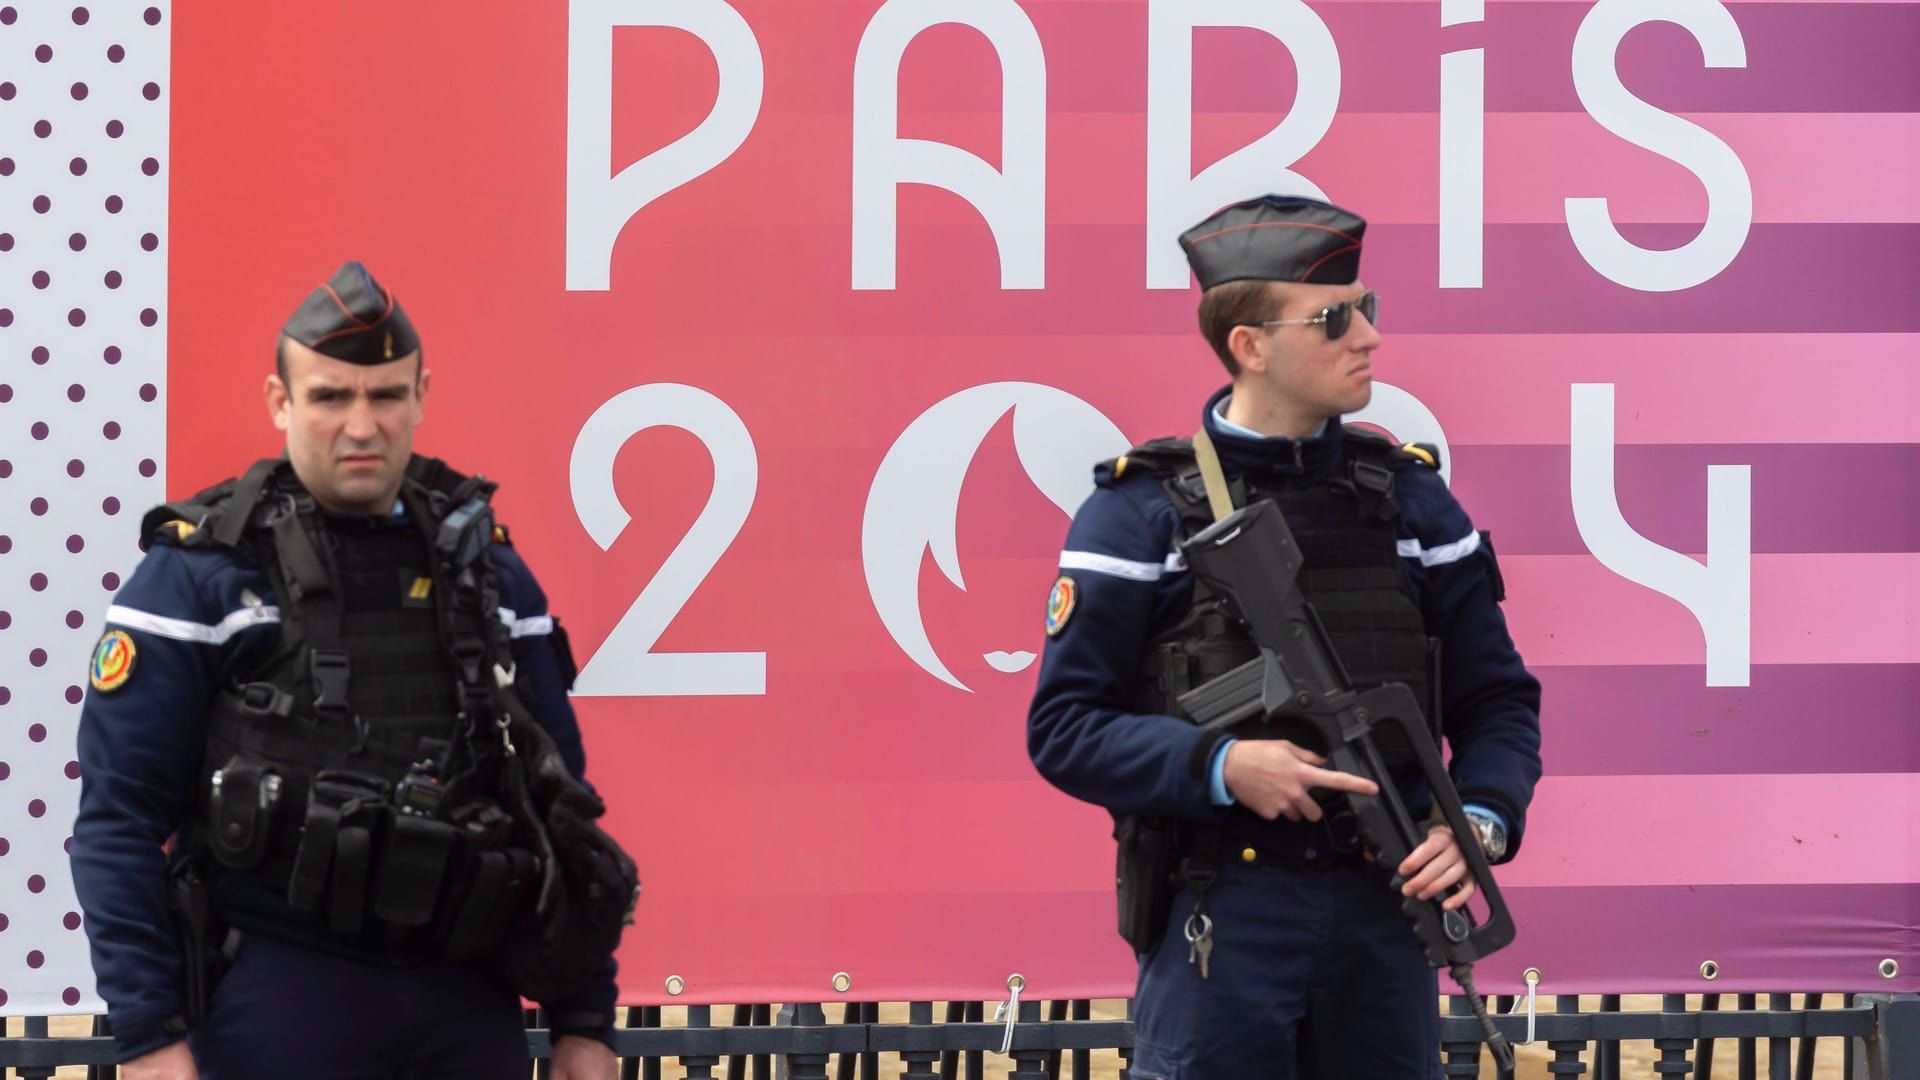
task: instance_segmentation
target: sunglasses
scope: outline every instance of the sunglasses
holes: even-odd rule
[[[1378,296],[1376,291],[1370,290],[1351,300],[1342,301],[1323,309],[1317,317],[1268,321],[1257,324],[1263,328],[1291,325],[1323,324],[1327,338],[1332,341],[1341,338],[1351,325],[1353,311],[1357,309],[1372,324],[1377,325]]]

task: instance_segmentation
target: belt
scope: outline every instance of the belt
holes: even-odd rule
[[[1235,834],[1230,828],[1221,847],[1219,859],[1222,864],[1273,866],[1305,870],[1325,870],[1357,864],[1364,860],[1357,816],[1342,798],[1324,805],[1325,816],[1307,829],[1308,835],[1299,842],[1271,843],[1277,838],[1253,833]]]
[[[1272,867],[1310,871],[1326,871],[1343,867],[1364,865],[1367,857],[1359,850],[1337,851],[1314,847],[1298,850],[1263,849],[1248,845],[1230,846],[1222,854],[1221,861],[1223,865]]]

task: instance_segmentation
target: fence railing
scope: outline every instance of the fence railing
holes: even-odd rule
[[[988,1060],[997,1057],[1007,1080],[1091,1080],[1099,1055],[1101,1076],[1123,1076],[1132,1041],[1131,1023],[1123,1018],[1095,1018],[1090,1000],[1022,1001],[1012,1025],[987,1013],[993,1002],[916,1002],[887,1007],[867,1002],[834,1003],[836,1021],[822,1004],[689,1006],[669,1025],[660,1006],[626,1008],[613,1040],[625,1080],[662,1080],[663,1075],[738,1080],[879,1080],[888,1077],[985,1080]],[[1821,1048],[1838,1049],[1843,1080],[1920,1080],[1920,995],[1839,995],[1837,1008],[1822,995],[1808,995],[1793,1009],[1791,995],[1706,995],[1694,1009],[1683,995],[1665,996],[1658,1011],[1623,1011],[1619,994],[1598,996],[1598,1008],[1582,1009],[1582,998],[1566,996],[1537,1000],[1535,1016],[1515,1015],[1513,997],[1494,998],[1501,1030],[1517,1043],[1532,1037],[1516,1080],[1531,1076],[1624,1080],[1628,1075],[1730,1080],[1724,1069],[1716,1074],[1716,1048],[1731,1043],[1736,1080],[1813,1080]],[[89,1035],[53,1036],[47,1017],[26,1017],[18,1034],[0,1040],[0,1063],[22,1078],[51,1078],[61,1066],[83,1066],[88,1080],[111,1080],[117,1073],[103,1019],[94,1017]],[[1452,998],[1442,1021],[1442,1074],[1451,1078],[1496,1076],[1463,999]],[[528,1035],[537,1077],[544,1077],[549,1040],[538,1013],[530,1013]],[[1650,1063],[1631,1073],[1622,1071],[1622,1046],[1651,1044]]]

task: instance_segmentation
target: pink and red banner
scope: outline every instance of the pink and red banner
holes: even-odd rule
[[[1544,993],[1918,989],[1920,596],[1920,186],[1920,3],[1172,0],[549,0],[514,6],[355,0],[325,7],[179,1],[172,11],[167,492],[184,495],[278,449],[259,397],[277,327],[296,300],[346,258],[364,259],[408,306],[435,374],[420,448],[502,481],[498,504],[586,667],[575,701],[614,827],[639,858],[647,889],[621,959],[627,1001],[742,1001],[834,998],[891,999],[993,997],[1015,971],[1043,998],[1130,994],[1133,964],[1113,930],[1108,819],[1039,781],[1025,755],[1024,722],[1054,558],[1094,462],[1146,437],[1187,432],[1222,374],[1193,327],[1196,297],[1173,237],[1220,202],[1266,190],[1317,191],[1371,219],[1365,279],[1382,293],[1381,394],[1364,420],[1446,444],[1450,483],[1502,552],[1514,636],[1545,684],[1545,768],[1524,854],[1501,874],[1522,933],[1480,969],[1482,988],[1511,992],[1534,966]]]

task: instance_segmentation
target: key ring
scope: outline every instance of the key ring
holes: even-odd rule
[[[1188,917],[1184,929],[1186,940],[1193,943],[1211,935],[1212,926],[1210,917],[1204,914],[1197,913]]]

